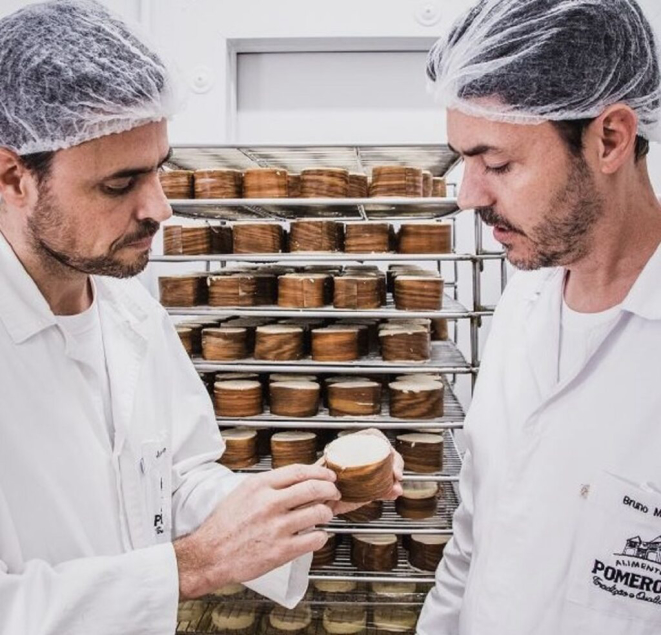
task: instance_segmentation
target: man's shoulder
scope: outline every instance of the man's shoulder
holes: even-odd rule
[[[136,278],[123,279],[100,276],[95,276],[95,283],[100,290],[102,295],[132,311],[139,314],[146,314],[152,316],[162,316],[165,311],[160,303],[153,297],[142,283]]]

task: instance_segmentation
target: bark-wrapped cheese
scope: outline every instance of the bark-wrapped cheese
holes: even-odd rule
[[[278,284],[276,275],[268,272],[263,272],[258,270],[251,274],[255,279],[255,285],[254,306],[271,306],[277,303]]]
[[[234,225],[233,242],[234,253],[241,254],[280,253],[283,251],[283,229],[281,225],[274,223],[238,223]]]
[[[396,277],[394,284],[394,297],[396,308],[402,310],[440,310],[442,305],[444,282],[441,277],[401,275]]]
[[[345,362],[359,360],[359,330],[349,327],[342,329],[332,329],[324,328],[312,330],[312,359],[316,361],[325,362]]]
[[[296,381],[313,382],[317,382],[317,376],[309,374],[289,373],[273,373],[269,375],[268,380],[269,384]]]
[[[164,170],[159,172],[159,178],[161,186],[165,195],[169,199],[192,199],[194,194],[193,183],[193,171],[187,170]]]
[[[445,178],[435,177],[434,176],[432,184],[432,197],[443,198],[447,197],[447,188]]]
[[[423,182],[422,183],[422,197],[431,197],[433,189],[433,176],[430,171],[424,170],[422,173]]]
[[[320,385],[310,381],[288,381],[286,382],[274,382],[269,385],[270,399],[270,410],[272,414],[287,417],[311,417],[316,415],[318,411],[320,398]]]
[[[302,170],[300,174],[301,180],[301,198],[344,198],[348,196],[349,180],[349,174],[347,170],[339,168],[312,168]]]
[[[373,610],[373,625],[376,633],[380,634],[395,633],[402,635],[413,635],[416,630],[416,626],[419,616],[415,608],[404,606],[375,606]]]
[[[432,340],[437,341],[446,341],[449,339],[448,326],[448,320],[445,318],[433,318],[432,321],[432,328],[431,332],[432,336]]]
[[[255,359],[274,361],[288,361],[301,359],[303,355],[303,329],[296,326],[292,326],[276,324],[261,326],[256,329],[255,340]]]
[[[283,467],[287,465],[299,463],[304,464],[311,464],[315,463],[317,459],[316,440],[316,434],[312,432],[294,431],[288,431],[284,432],[278,432],[271,437],[271,451],[273,468]]]
[[[182,255],[182,225],[165,225],[163,228],[163,251],[164,255]]]
[[[181,253],[184,255],[203,255],[210,254],[212,249],[211,230],[209,226],[181,226]]]
[[[195,171],[194,179],[195,199],[232,199],[241,198],[243,177],[240,171],[232,169],[203,169]]]
[[[443,404],[444,386],[441,382],[425,381],[397,381],[389,384],[390,414],[393,418],[416,419],[429,419],[443,416]]]
[[[396,443],[397,451],[403,456],[405,469],[415,472],[424,473],[440,472],[443,468],[443,436],[438,434],[420,433],[405,433],[397,436]]]
[[[367,416],[381,414],[381,404],[382,388],[381,384],[373,381],[350,381],[327,384],[329,412],[331,416]]]
[[[351,560],[354,566],[360,570],[371,571],[391,571],[397,566],[398,552],[398,543],[396,535],[392,534],[352,534],[351,556]]]
[[[370,197],[421,197],[423,189],[423,179],[422,170],[414,167],[396,166],[378,166],[373,168],[370,190]]]
[[[257,621],[255,609],[254,607],[242,602],[233,602],[216,605],[211,614],[211,619],[214,628],[213,632],[222,635],[254,635],[257,631]]]
[[[429,518],[434,516],[436,512],[439,492],[439,488],[438,484],[434,482],[418,481],[405,481],[402,485],[403,489],[403,493],[395,502],[395,507],[398,514],[405,518],[416,519]]]
[[[262,413],[263,409],[262,390],[262,384],[258,381],[235,380],[216,382],[214,389],[214,399],[215,411],[218,416],[227,417],[245,417],[254,416]]]
[[[172,307],[190,307],[205,304],[207,300],[206,287],[206,275],[194,274],[187,274],[177,276],[159,277],[160,302],[165,306]]]
[[[327,330],[342,330],[351,329],[357,331],[358,341],[358,352],[360,357],[368,355],[370,348],[370,340],[369,327],[363,324],[351,324],[347,322],[342,324],[332,324],[326,327]]]
[[[364,635],[367,631],[367,613],[365,608],[359,605],[347,604],[328,605],[324,610],[322,620],[325,635]]]
[[[244,359],[250,355],[250,351],[248,347],[247,329],[242,327],[220,327],[218,328],[207,328],[202,331],[202,355],[205,360],[214,361],[234,361]]]
[[[282,307],[297,308],[320,308],[330,303],[332,296],[332,277],[326,274],[318,273],[307,273],[303,274],[286,274],[278,277],[278,305]]]
[[[347,223],[345,227],[345,252],[350,253],[384,253],[392,251],[394,242],[394,231],[392,226],[387,223],[363,222],[358,222],[354,223]]]
[[[308,631],[312,622],[312,612],[309,606],[301,604],[294,609],[289,610],[279,606],[271,610],[265,625],[264,635],[302,635]]]
[[[288,183],[288,194],[289,198],[299,198],[301,195],[301,178],[300,174],[294,174],[288,173],[287,177]]]
[[[243,177],[243,194],[244,198],[287,198],[289,193],[287,170],[268,168],[253,168],[245,171]]]
[[[209,305],[218,307],[247,306],[253,306],[255,301],[257,281],[254,275],[245,273],[237,273],[226,275],[211,275],[208,279],[208,287]]]
[[[415,534],[410,537],[409,563],[415,568],[427,571],[435,571],[442,558],[444,548],[451,538],[451,535],[421,535]]]
[[[327,446],[324,451],[324,461],[326,466],[337,474],[336,486],[342,494],[342,500],[346,502],[368,502],[382,498],[390,492],[393,486],[393,456],[390,444],[385,438],[369,434],[354,434],[338,438]]]
[[[422,327],[395,327],[381,330],[379,334],[382,358],[386,361],[398,362],[429,361],[431,353],[431,345],[430,334]]]
[[[218,320],[188,320],[178,324],[177,326],[183,328],[187,328],[191,330],[191,356],[198,356],[202,354],[202,331],[206,328],[216,328],[220,325]]]
[[[349,176],[348,189],[347,196],[350,198],[367,198],[369,195],[369,184],[367,175],[356,173],[350,173]]]
[[[367,523],[381,518],[383,510],[383,506],[382,501],[373,501],[355,510],[341,514],[339,517],[349,522],[356,523]]]
[[[333,220],[314,219],[310,220],[301,220],[293,221],[290,226],[290,252],[339,252],[343,250],[344,234],[344,229],[342,224]]]
[[[452,252],[452,225],[448,223],[433,222],[435,223],[403,223],[400,228],[398,249],[399,253],[410,254],[444,254]]]
[[[211,235],[211,254],[229,254],[233,252],[233,234],[232,227],[227,225],[213,225],[210,227]]]
[[[335,308],[344,309],[378,309],[381,305],[381,286],[378,277],[359,276],[355,275],[350,276],[339,276],[334,279],[334,289],[333,304]]]
[[[313,557],[311,567],[316,568],[333,564],[335,559],[337,543],[338,542],[336,534],[329,533],[328,538],[324,546],[320,549],[313,552]]]
[[[245,428],[231,428],[222,431],[222,436],[225,443],[225,449],[219,461],[222,464],[231,469],[239,469],[249,467],[258,462],[257,445],[257,431]]]

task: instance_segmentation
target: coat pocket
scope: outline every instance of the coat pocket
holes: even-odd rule
[[[582,518],[577,533],[568,582],[567,599],[570,603],[568,614],[574,614],[574,624],[579,622],[586,627],[585,633],[602,632],[617,635],[625,632],[629,635],[644,635],[661,632],[661,493],[649,486],[634,483],[604,471],[591,486]]]
[[[140,465],[142,476],[142,488],[146,527],[146,535],[149,543],[153,544],[171,541],[171,466],[170,451],[163,439],[143,441],[141,448],[141,458]]]

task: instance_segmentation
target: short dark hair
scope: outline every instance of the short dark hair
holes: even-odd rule
[[[563,121],[551,121],[552,125],[555,127],[573,155],[578,156],[582,155],[584,148],[584,143],[583,143],[585,132],[589,126],[595,119],[587,118],[585,119]],[[635,161],[637,162],[644,158],[649,153],[650,145],[647,139],[637,134],[635,145]]]
[[[49,175],[55,153],[54,151],[48,151],[46,152],[40,152],[29,154],[21,155],[20,159],[24,166],[34,174],[39,184],[44,183],[47,179]]]

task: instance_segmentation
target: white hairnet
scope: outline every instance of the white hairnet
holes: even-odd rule
[[[163,61],[138,38],[123,21],[93,0],[57,0],[29,6],[0,20],[0,146],[7,147],[22,155],[64,149],[105,135],[126,131],[138,126],[172,116],[181,103],[181,95]]]
[[[433,82],[432,89],[439,103],[467,114],[510,123],[534,123],[595,118],[613,103],[625,103],[635,110],[639,119],[638,134],[651,140],[661,140],[660,119],[661,84],[657,43],[652,28],[635,0],[481,0],[454,24],[448,35],[437,42],[429,53],[427,75]]]

